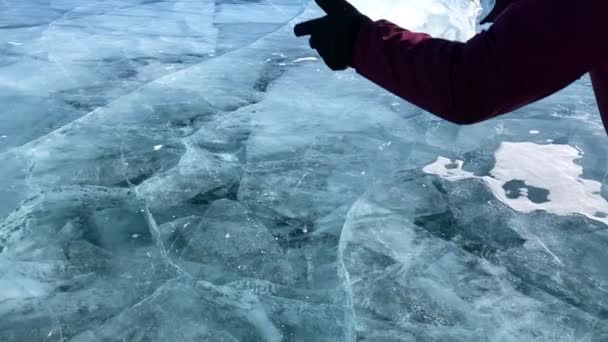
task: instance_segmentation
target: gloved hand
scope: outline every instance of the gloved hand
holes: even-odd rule
[[[362,25],[371,20],[366,16],[362,14],[352,5],[345,0],[314,0],[327,14],[326,16],[298,24],[294,27],[294,32],[297,37],[306,36],[310,36],[309,42],[311,47],[317,51],[329,68],[335,71],[347,69],[348,67],[353,65],[353,54],[357,36]]]

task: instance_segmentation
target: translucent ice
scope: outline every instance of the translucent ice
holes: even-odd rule
[[[210,1],[32,1],[0,1],[0,267],[0,341],[603,341],[608,339],[608,238],[606,224],[606,163],[608,144],[588,78],[582,79],[556,95],[511,114],[478,125],[461,127],[446,123],[378,88],[351,71],[330,73],[305,40],[293,38],[293,24],[322,14],[314,2],[294,0]],[[480,28],[475,24],[493,1],[443,0],[357,1],[353,3],[374,18],[386,17],[410,28],[461,41]]]

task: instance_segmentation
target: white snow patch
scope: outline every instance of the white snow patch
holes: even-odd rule
[[[478,179],[484,182],[498,199],[517,211],[525,213],[541,210],[559,215],[581,214],[591,219],[608,224],[608,202],[600,195],[601,183],[580,178],[583,172],[583,168],[574,162],[582,156],[582,152],[570,145],[541,145],[527,142],[521,143],[512,143],[504,142],[495,154],[496,163],[489,176],[479,177],[470,172],[463,170],[463,161],[458,160],[452,161],[441,156],[433,163],[425,167],[423,171],[429,174],[434,174],[451,181],[466,179]],[[520,198],[509,198],[503,187],[508,181],[519,180],[524,181],[526,185],[549,190],[548,202],[542,203],[534,203],[527,196],[526,192],[522,192]]]
[[[307,57],[303,58],[299,58],[291,62],[296,63],[307,61],[315,61],[319,60],[315,57]]]

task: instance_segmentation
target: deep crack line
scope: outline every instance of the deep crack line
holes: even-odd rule
[[[347,240],[350,234],[348,225],[352,220],[354,215],[353,210],[357,208],[357,200],[347,212],[344,223],[341,230],[338,245],[338,255],[339,275],[342,279],[343,283],[343,287],[347,297],[347,302],[344,306],[346,310],[345,315],[345,321],[347,321],[349,325],[346,340],[356,342],[357,315],[354,302],[354,294],[349,273],[344,260],[345,251],[347,247]]]
[[[144,211],[146,222],[155,241],[162,255],[164,260],[171,266],[176,269],[179,274],[190,279],[195,279],[189,273],[184,270],[171,259],[162,241],[159,228],[157,223],[149,209],[148,203],[146,203]],[[139,194],[136,190],[136,195],[140,198]]]
[[[162,258],[166,263],[177,271],[180,275],[188,278],[189,279],[194,279],[194,277],[184,270],[171,259],[163,243],[160,232],[160,229],[149,208],[149,204],[145,197],[141,195],[136,186],[134,186],[128,178],[125,170],[127,163],[124,154],[123,144],[121,142],[121,162],[122,166],[121,171],[123,177],[130,190],[133,191],[138,200],[144,203],[143,213],[150,233],[154,240],[161,254]]]

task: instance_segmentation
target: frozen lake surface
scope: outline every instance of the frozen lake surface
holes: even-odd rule
[[[308,341],[312,342],[473,341],[608,341],[608,142],[587,76],[556,95],[511,114],[477,125],[461,127],[442,121],[376,87],[351,71],[331,73],[308,47],[307,40],[292,37],[293,24],[320,15],[318,8],[306,0],[0,0],[0,341]],[[414,29],[461,41],[473,35],[482,9],[470,0],[359,0],[353,2],[374,18],[386,17]]]

